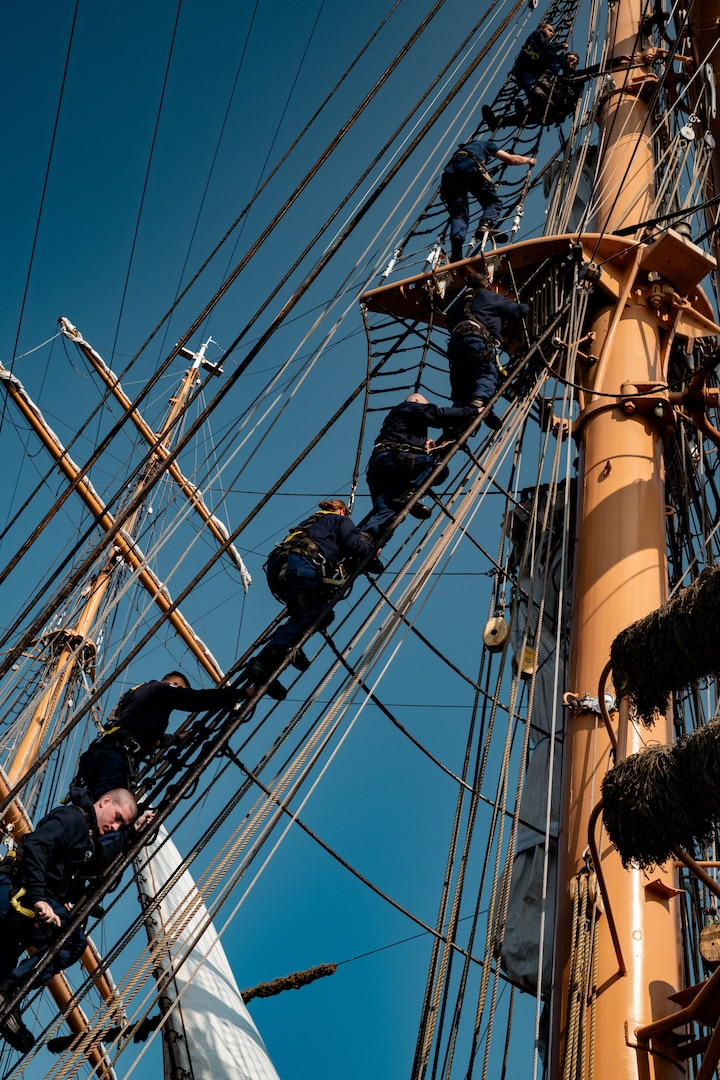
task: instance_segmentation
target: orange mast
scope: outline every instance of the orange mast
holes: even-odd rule
[[[600,155],[597,218],[590,233],[528,240],[436,271],[436,277],[458,286],[469,263],[493,265],[498,280],[522,287],[540,265],[579,247],[588,280],[594,281],[590,317],[577,336],[592,333],[592,355],[582,357],[575,374],[580,412],[572,432],[579,448],[577,535],[574,566],[570,677],[564,700],[578,705],[568,710],[563,755],[563,781],[549,1071],[550,1080],[680,1080],[686,1073],[684,1061],[674,1055],[671,1039],[653,1044],[650,1025],[679,1011],[670,996],[681,989],[680,916],[675,866],[662,866],[652,880],[639,871],[623,869],[618,853],[602,834],[599,786],[614,761],[640,749],[640,739],[621,702],[620,717],[607,715],[604,686],[612,642],[619,632],[659,606],[667,599],[664,440],[675,424],[674,406],[682,403],[709,434],[702,407],[667,389],[668,360],[675,335],[691,339],[720,333],[714,312],[698,285],[715,267],[715,260],[672,229],[647,230],[655,212],[652,98],[658,83],[642,32],[643,14],[639,0],[621,0],[611,7],[609,36],[614,63],[600,106]],[[368,308],[406,319],[428,319],[428,274],[367,291],[362,298]],[[669,716],[652,731],[654,742],[672,742],[672,724]],[[705,15],[707,51],[717,43],[716,21]]]
[[[686,246],[670,234],[647,246],[640,229],[633,239],[638,243],[629,263],[602,267],[612,280],[614,296],[595,315],[592,325],[597,362],[585,373],[583,407],[574,429],[581,454],[571,659],[571,694],[596,695],[613,639],[622,629],[656,608],[667,598],[663,432],[672,422],[665,380],[677,309],[661,271],[649,268],[649,255],[662,264],[662,246],[672,245],[680,260]],[[605,841],[592,813],[599,802],[602,777],[612,765],[612,739],[597,712],[568,712],[564,752],[563,828],[560,836],[552,1077],[678,1078],[685,1074],[684,1064],[638,1046],[637,1028],[677,1009],[667,997],[681,988],[680,919],[674,866],[661,867],[654,882],[638,870],[624,870],[616,850]],[[610,232],[653,218],[653,179],[652,116],[647,102],[657,80],[651,69],[618,67],[613,75],[614,87],[602,102],[600,120],[602,155],[599,188],[599,230]],[[611,56],[638,55],[643,51],[640,3],[622,0],[611,9]],[[641,740],[621,706],[617,754],[620,758],[641,749]],[[602,899],[587,867],[589,830],[597,833],[598,860],[589,869],[600,871],[606,885]],[[571,929],[574,911],[572,900],[585,881],[590,885],[585,921]],[[672,742],[671,717],[655,725],[653,741]],[[579,967],[578,951],[571,947],[571,934],[595,954]],[[588,1032],[579,1050],[576,1039],[577,1024]],[[589,993],[579,985],[587,977]]]

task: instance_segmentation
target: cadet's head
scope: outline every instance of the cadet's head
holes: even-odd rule
[[[177,671],[173,671],[166,674],[162,677],[161,682],[180,687],[190,688],[190,684],[185,675]]]
[[[468,271],[465,276],[466,283],[473,289],[484,288],[488,288],[490,284],[490,280],[487,275],[476,271]]]
[[[118,831],[122,828],[130,826],[138,815],[138,807],[135,798],[129,790],[122,788],[117,788],[107,792],[94,803],[94,807],[100,835],[104,835]]]
[[[572,52],[566,55],[565,61],[565,65],[570,68],[574,70],[577,66],[579,61],[579,54]]]
[[[548,38],[552,38],[555,32],[553,26],[549,23],[541,23],[539,28]]]
[[[345,502],[338,499],[328,499],[319,503],[319,509],[346,516],[350,516],[350,512]]]
[[[409,395],[405,399],[405,401],[418,403],[423,404],[429,404],[428,400],[422,395],[418,393],[414,393]]]

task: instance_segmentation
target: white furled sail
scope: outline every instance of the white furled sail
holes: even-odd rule
[[[220,1076],[239,1080],[279,1080],[262,1039],[245,1005],[223,948],[190,872],[183,871],[148,920],[148,933],[160,944],[164,959],[157,964],[157,973],[164,983],[161,995],[162,1009],[170,1008],[169,1018],[164,1022],[163,1050],[166,1080],[189,1075],[195,1080],[217,1080]],[[137,875],[143,906],[150,904],[176,872],[182,861],[180,853],[162,827],[155,843],[145,850],[152,858]],[[174,974],[169,984],[164,984],[170,968]]]

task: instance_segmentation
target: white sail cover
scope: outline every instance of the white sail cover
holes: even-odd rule
[[[262,1039],[244,1003],[220,940],[208,917],[206,907],[200,902],[196,911],[171,948],[171,956],[183,954],[203,926],[208,924],[195,944],[190,955],[175,976],[179,1002],[177,1006],[188,1045],[193,1080],[218,1080],[221,1076],[238,1080],[279,1080]],[[161,826],[156,843],[145,849],[154,856],[143,874],[142,886],[151,895],[157,894],[181,863],[181,855]],[[161,903],[160,910],[166,928],[175,922],[179,913],[200,899],[190,872],[185,871]]]

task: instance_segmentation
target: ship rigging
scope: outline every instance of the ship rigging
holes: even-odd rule
[[[77,756],[127,686],[180,666],[196,684],[233,680],[279,616],[261,573],[270,547],[327,494],[349,499],[357,522],[371,509],[362,472],[383,414],[413,389],[447,402],[446,309],[468,266],[488,268],[495,288],[528,301],[531,315],[510,347],[495,407],[503,422],[497,433],[478,422],[437,456],[450,478],[428,492],[434,516],[421,524],[403,510],[376,579],[360,572],[338,603],[331,633],[309,638],[310,671],[291,673],[289,699],[275,704],[263,694],[233,715],[189,719],[184,750],[154,762],[141,780],[199,889],[163,939],[145,933],[172,889],[145,883],[141,907],[127,879],[101,902],[109,911],[93,932],[105,988],[74,972],[54,1003],[34,995],[38,1046],[28,1063],[3,1050],[2,1076],[144,1075],[190,977],[182,934],[198,911],[215,923],[243,986],[330,961],[336,974],[252,1008],[280,1076],[354,1075],[587,1077],[709,1075],[712,1011],[680,1046],[664,1020],[708,973],[700,933],[718,921],[714,880],[670,864],[652,878],[623,867],[594,817],[602,774],[630,750],[696,730],[717,712],[715,680],[702,679],[674,694],[672,720],[648,734],[615,698],[606,666],[613,637],[715,562],[717,509],[716,91],[717,24],[710,3],[666,10],[620,0],[607,11],[562,0],[545,8],[498,2],[476,17],[460,3],[397,3],[347,12],[339,41],[339,6],[319,3],[314,23],[294,8],[256,5],[252,18],[190,3],[152,17],[134,6],[101,27],[77,4],[74,20],[54,11],[42,37],[65,43],[55,127],[82,115],[121,181],[107,192],[114,233],[102,288],[91,281],[83,227],[63,230],[69,296],[50,282],[61,262],[42,264],[53,198],[71,198],[56,177],[79,160],[61,139],[47,139],[46,189],[30,200],[38,219],[11,236],[29,270],[4,342],[0,441],[8,477],[0,575],[4,611],[0,660],[4,805],[22,830],[65,795]],[[542,17],[597,69],[561,123],[503,125],[495,134],[506,149],[539,159],[536,169],[496,171],[509,244],[469,234],[462,264],[450,264],[446,213],[436,190],[441,169],[459,142],[487,129],[482,104],[504,119],[514,110],[513,56]],[[122,40],[136,65],[134,95],[123,113],[90,45],[102,41],[107,58]],[[248,102],[275,96],[285,87],[276,145],[260,131]],[[148,136],[143,183],[121,170],[117,143],[135,144]],[[187,75],[204,48],[213,54],[215,93],[202,97]],[[201,99],[212,118],[213,168],[199,186],[187,166],[212,146],[208,126],[193,113]],[[182,165],[164,143],[181,114],[191,117]],[[92,65],[98,100],[76,99],[79,58]],[[114,216],[125,185],[137,195],[132,226]],[[25,72],[5,72],[25,86],[25,124],[37,111]],[[66,1032],[58,1005],[84,1037],[43,1047]],[[693,854],[712,865],[716,843],[706,838]],[[13,25],[31,39],[26,15],[14,12]],[[267,145],[267,164],[250,178],[250,167]],[[197,215],[193,228],[180,213],[185,200]],[[144,1024],[145,1044],[126,1037]]]

